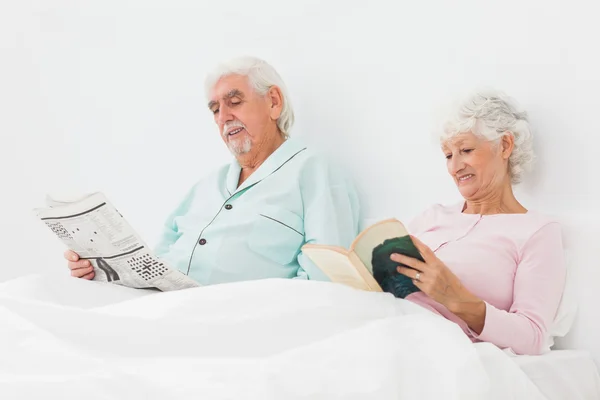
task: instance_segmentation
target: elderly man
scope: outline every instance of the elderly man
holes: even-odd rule
[[[274,68],[262,60],[246,57],[232,60],[219,66],[206,80],[208,105],[225,143],[234,156],[232,163],[194,185],[180,205],[167,219],[156,253],[180,270],[203,285],[266,278],[327,279],[300,251],[305,243],[320,243],[347,247],[358,232],[358,200],[354,187],[341,171],[288,135],[295,120],[285,84]],[[68,250],[65,254],[72,276],[93,279],[94,271],[87,260],[79,260],[78,255]]]

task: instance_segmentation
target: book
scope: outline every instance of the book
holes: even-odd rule
[[[412,279],[398,272],[396,267],[401,266],[409,267],[390,260],[391,254],[398,253],[423,261],[422,256],[412,241],[408,232],[404,225],[398,219],[386,219],[370,226],[363,230],[354,240],[348,250],[342,247],[318,244],[307,244],[302,247],[303,252],[332,282],[344,284],[362,290],[392,293],[395,297],[404,298],[410,294],[420,290],[413,282]]]
[[[46,196],[46,207],[34,209],[34,213],[68,248],[78,254],[81,259],[88,260],[94,269],[95,275],[94,280],[106,282],[139,289],[157,289],[163,291],[177,290],[201,286],[196,282],[164,261],[159,259],[102,192],[96,192],[72,201],[59,201]]]

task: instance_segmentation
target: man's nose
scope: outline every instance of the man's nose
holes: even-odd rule
[[[223,125],[227,122],[231,121],[233,120],[233,116],[231,113],[231,109],[225,105],[221,107],[220,106],[217,116],[217,123],[222,126]]]

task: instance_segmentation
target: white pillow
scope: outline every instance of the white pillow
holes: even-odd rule
[[[548,331],[547,346],[548,352],[554,344],[554,337],[564,337],[570,330],[577,314],[578,306],[574,284],[572,277],[572,268],[569,251],[565,251],[566,273],[566,277],[564,289],[560,304],[553,322]]]

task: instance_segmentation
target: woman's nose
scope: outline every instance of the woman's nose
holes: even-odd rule
[[[459,158],[461,157],[453,157],[449,162],[448,169],[449,167],[449,172],[453,175],[454,175],[463,169],[464,169],[464,162]]]

